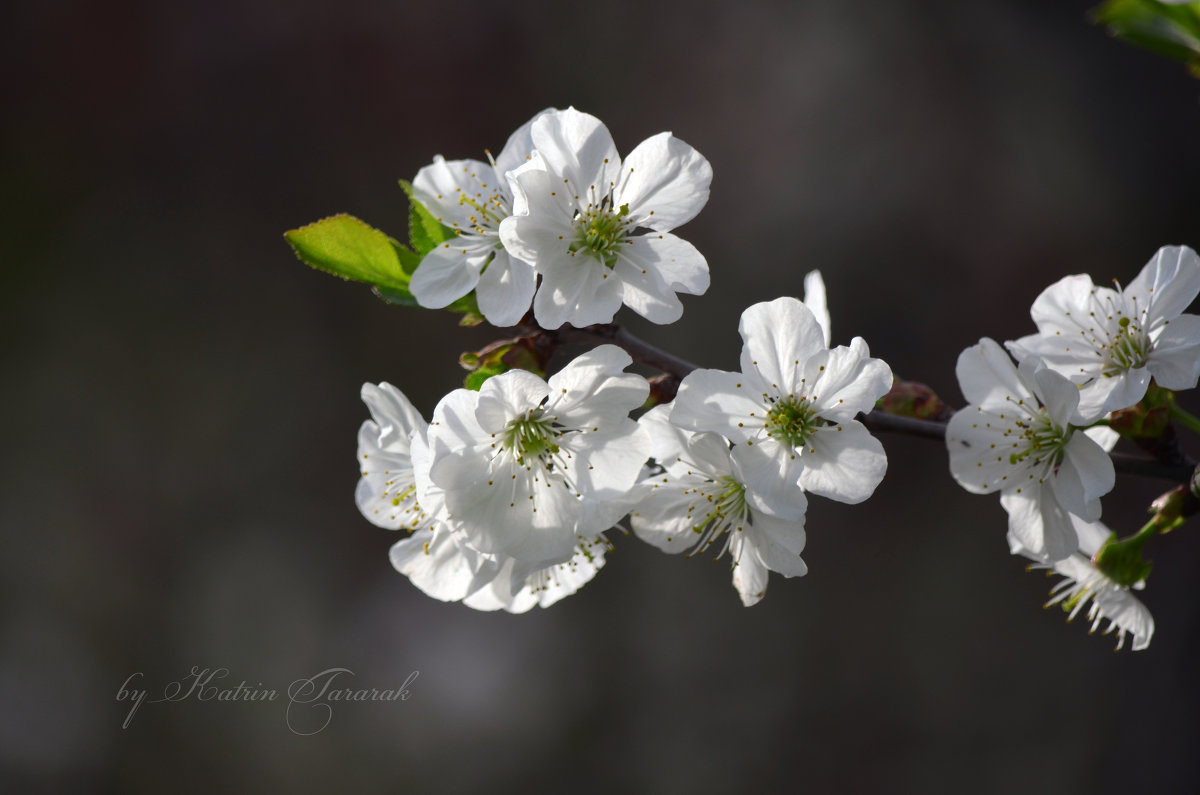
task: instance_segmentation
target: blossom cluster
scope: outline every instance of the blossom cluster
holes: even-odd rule
[[[672,323],[683,315],[679,294],[700,295],[710,286],[708,262],[696,248],[672,232],[698,215],[708,198],[713,169],[695,149],[667,132],[652,136],[621,157],[607,128],[593,116],[570,108],[542,110],[510,136],[499,155],[483,161],[434,159],[410,184],[415,217],[432,224],[411,251],[353,218],[336,217],[288,234],[301,259],[427,308],[474,306],[492,326],[521,326],[517,340],[494,343],[502,353],[520,340],[540,340],[555,349],[571,339],[595,345],[546,378],[548,355],[533,365],[499,356],[438,402],[427,422],[402,392],[386,382],[361,388],[371,416],[359,431],[357,506],[371,523],[408,534],[391,548],[391,563],[429,596],[483,610],[519,612],[552,604],[594,579],[612,548],[605,534],[625,522],[636,537],[668,553],[728,555],[734,589],[747,607],[763,599],[771,571],[790,578],[805,575],[806,512],[811,494],[852,505],[871,497],[887,472],[887,455],[862,418],[926,387],[894,381],[891,369],[858,337],[834,347],[823,281],[816,270],[805,276],[803,298],[783,297],[749,306],[740,317],[742,348],[738,370],[698,369],[677,360],[642,356],[641,362],[665,371],[655,384],[628,370],[639,348],[610,325],[623,305],[656,324]],[[1064,577],[1048,600],[1124,642],[1146,649],[1155,628],[1148,610],[1131,592],[1142,587],[1149,568],[1140,557],[1140,542],[1162,528],[1154,522],[1120,542],[1101,521],[1101,501],[1116,485],[1112,451],[1131,411],[1200,381],[1200,317],[1184,312],[1200,292],[1200,258],[1187,246],[1163,247],[1126,287],[1097,286],[1088,275],[1069,275],[1043,290],[1031,307],[1036,332],[1002,344],[984,337],[959,355],[955,372],[968,405],[956,412],[939,408],[952,477],[970,493],[1000,494],[1010,551]]]
[[[493,326],[515,326],[532,307],[537,324],[546,329],[611,322],[622,304],[659,325],[676,321],[683,312],[677,293],[702,295],[709,286],[708,264],[695,247],[670,232],[693,218],[707,202],[712,174],[710,163],[693,148],[666,131],[643,141],[622,160],[607,128],[596,117],[571,108],[541,112],[515,132],[495,159],[447,161],[439,156],[412,181],[414,197],[442,223],[459,233],[424,256],[409,286],[420,305],[439,309],[474,291],[482,314]]]
[[[729,553],[734,585],[746,606],[763,598],[770,570],[788,577],[803,575],[807,492],[853,504],[869,498],[887,470],[883,447],[854,417],[870,410],[893,383],[888,365],[872,357],[862,338],[831,349],[824,283],[815,271],[806,276],[804,301],[786,297],[747,308],[739,328],[744,343],[740,372],[696,369],[681,380],[676,399],[643,412],[651,389],[645,377],[626,372],[631,356],[608,343],[581,354],[547,380],[519,368],[490,376],[476,391],[460,388],[443,397],[427,424],[401,391],[387,383],[364,385],[362,395],[373,417],[360,428],[358,508],[380,527],[410,532],[391,549],[392,564],[428,595],[479,609],[519,612],[553,603],[584,585],[602,568],[609,546],[604,534],[627,516],[636,535],[668,552],[702,550],[716,544]],[[444,307],[474,291],[482,315],[495,326],[522,322],[545,329],[608,323],[623,304],[658,324],[674,322],[683,311],[676,293],[702,294],[709,284],[707,261],[694,247],[669,232],[694,217],[707,201],[712,168],[699,153],[667,132],[651,137],[621,160],[604,125],[588,114],[571,109],[543,111],[514,133],[498,157],[488,162],[436,160],[412,181],[413,199],[456,234],[426,254],[411,277],[411,292],[424,307]]]
[[[676,401],[654,407],[634,421],[629,414],[645,404],[650,384],[640,376],[625,372],[631,356],[611,344],[583,353],[546,381],[522,369],[490,377],[477,392],[460,388],[442,398],[428,424],[399,390],[387,383],[362,387],[372,417],[360,428],[358,508],[380,527],[410,531],[391,551],[392,564],[428,595],[479,609],[521,611],[554,603],[589,581],[603,565],[608,543],[603,534],[627,515],[636,535],[667,552],[706,550],[716,542],[730,555],[733,583],[746,606],[764,596],[770,570],[791,577],[804,575],[806,491],[851,504],[863,501],[876,489],[887,467],[883,447],[854,416],[870,409],[892,384],[891,370],[856,337],[849,346],[827,347],[828,321],[819,274],[809,277],[811,307],[792,297],[753,305],[743,314],[740,329],[744,342],[741,372],[697,369],[682,380]]]
[[[1067,597],[1072,618],[1089,598],[1094,629],[1107,618],[1107,631],[1117,631],[1119,647],[1131,633],[1135,650],[1148,646],[1154,624],[1143,604],[1127,592],[1142,582],[1116,582],[1091,562],[1110,532],[1100,523],[1102,497],[1114,487],[1115,471],[1108,453],[1119,437],[1107,424],[1113,412],[1130,408],[1143,399],[1152,380],[1161,388],[1176,390],[1194,388],[1200,378],[1200,316],[1182,313],[1200,292],[1200,259],[1191,248],[1170,246],[1160,249],[1132,282],[1122,290],[1094,285],[1089,275],[1069,275],[1042,291],[1030,311],[1038,332],[1007,343],[1007,351],[987,337],[961,353],[955,373],[969,405],[951,418],[946,435],[952,475],[967,491],[984,494],[997,492],[1007,513],[1009,548],[1065,576],[1070,584],[1050,601],[1054,604]]]

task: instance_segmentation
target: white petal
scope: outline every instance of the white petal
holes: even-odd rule
[[[1115,483],[1115,471],[1112,461],[1104,450],[1086,435],[1076,433],[1063,448],[1064,457],[1053,480],[1053,488],[1059,502],[1065,509],[1090,521],[1096,521],[1100,515],[1099,498],[1111,491]]]
[[[531,131],[533,142],[549,172],[557,176],[559,181],[567,180],[563,188],[570,188],[573,195],[578,195],[585,204],[594,193],[597,204],[601,195],[605,195],[618,177],[620,166],[620,159],[608,129],[595,117],[568,107],[567,110],[548,112],[534,120]]]
[[[480,276],[476,289],[477,301],[482,314],[493,326],[502,327],[516,325],[530,308],[536,286],[536,274],[532,266],[523,261],[509,256],[505,250],[499,250]]]
[[[1159,385],[1167,389],[1180,390],[1195,388],[1200,377],[1200,316],[1185,314],[1171,319],[1154,342],[1146,368],[1154,377]]]
[[[1200,293],[1200,258],[1191,248],[1184,246],[1167,246],[1160,249],[1123,292],[1126,297],[1132,299],[1136,297],[1139,310],[1148,310],[1148,320],[1152,326],[1160,319],[1170,320],[1180,315]]]
[[[1044,406],[1048,417],[1058,427],[1063,428],[1072,423],[1080,400],[1080,389],[1059,373],[1044,367],[1032,373],[1032,379],[1037,387],[1035,394]],[[1022,367],[1028,366],[1023,362]]]
[[[476,287],[482,270],[495,250],[493,246],[485,241],[458,238],[442,244],[428,253],[421,261],[412,275],[409,288],[420,305],[427,308],[441,308],[464,296]]]
[[[507,200],[508,186],[498,181],[491,165],[477,160],[466,160],[446,161],[438,155],[432,164],[421,169],[413,181],[414,197],[440,222],[447,226],[465,231],[475,229],[478,223],[478,212],[471,204],[461,201],[464,197],[475,204],[486,206],[492,203],[495,196],[501,196]]]
[[[983,338],[979,343],[964,350],[959,355],[956,366],[956,375],[963,394],[969,404],[984,407],[1006,406],[1010,399],[1014,402],[1021,400],[1032,403],[1035,397],[1021,380],[1011,358],[993,339]]]
[[[637,235],[629,239],[626,246],[619,252],[622,259],[627,259],[633,267],[657,274],[664,284],[673,291],[696,295],[702,295],[710,285],[709,269],[705,258],[692,244],[669,233]]]
[[[735,442],[744,442],[759,435],[768,412],[764,406],[757,378],[748,378],[743,374],[715,370],[699,369],[687,375],[680,384],[671,415],[671,422],[684,429],[715,432],[726,436]]]
[[[1109,452],[1113,449],[1120,438],[1121,435],[1108,426],[1099,425],[1084,429],[1083,433],[1099,445],[1105,452]]]
[[[888,365],[881,360],[863,356],[861,352],[866,347],[864,342],[862,347],[838,347],[830,350],[826,356],[814,356],[805,368],[805,388],[820,416],[837,421],[850,421],[860,412],[870,412],[877,401],[888,392],[893,382],[893,375]]]
[[[951,474],[959,485],[972,493],[983,494],[1020,485],[1029,479],[1027,462],[1013,462],[1010,456],[1021,451],[1012,441],[1021,434],[1013,424],[1011,413],[1002,419],[997,415],[969,405],[952,416],[946,428],[946,443],[949,454]]]
[[[1144,397],[1152,375],[1147,368],[1137,368],[1124,371],[1112,376],[1099,376],[1080,388],[1079,406],[1076,412],[1074,423],[1079,424],[1088,424],[1112,412],[1133,406]]]
[[[886,473],[887,459],[882,444],[858,421],[849,421],[840,425],[818,429],[807,441],[803,456],[804,467],[800,474],[799,484],[806,490],[847,504],[856,504],[870,497]]]
[[[630,411],[643,405],[649,393],[649,383],[641,376],[622,371],[633,362],[630,355],[617,346],[605,344],[579,355],[549,380],[549,400],[546,410],[555,416],[558,423],[571,428],[610,424],[626,419]]]
[[[623,164],[619,183],[614,194],[614,205],[629,204],[631,220],[637,225],[663,232],[680,226],[696,216],[708,200],[713,168],[694,148],[665,131],[644,140],[628,154]]]
[[[538,377],[524,370],[514,369],[488,379],[481,387],[475,416],[480,428],[489,435],[502,433],[510,421],[529,415],[537,409],[549,393],[549,386]]]
[[[404,394],[389,382],[381,382],[378,386],[365,382],[361,389],[361,398],[368,408],[373,418],[380,428],[380,435],[376,442],[380,448],[389,448],[395,444],[400,444],[403,450],[407,450],[409,437],[413,430],[427,426],[423,418]]]
[[[772,301],[755,304],[746,309],[741,316],[739,331],[744,341],[741,357],[741,368],[744,373],[756,371],[777,394],[787,395],[797,392],[798,370],[811,356],[825,349],[823,332],[810,310],[795,298],[782,297]]]
[[[540,116],[556,110],[552,108],[547,108],[535,114],[532,118],[511,134],[501,152],[495,159],[495,169],[502,175],[521,166],[529,160],[535,148],[532,137],[531,130],[533,124]]]
[[[760,601],[765,595],[768,583],[769,570],[762,563],[749,544],[744,543],[744,533],[736,533],[730,543],[730,554],[734,561],[732,580],[744,606],[749,607]]]
[[[1071,339],[1079,338],[1080,324],[1086,322],[1087,310],[1095,286],[1087,274],[1079,274],[1064,277],[1048,287],[1035,299],[1030,313],[1041,334],[1047,336],[1054,336],[1056,332]]]
[[[617,500],[630,490],[650,455],[651,443],[648,432],[631,419],[625,419],[622,424],[608,431],[594,432],[587,431],[563,437],[564,446],[570,439],[570,449],[576,456],[573,477],[577,490],[588,500]],[[613,525],[611,521],[599,528],[583,528],[585,533],[602,531]]]
[[[807,565],[801,557],[806,541],[803,517],[799,520],[793,521],[782,520],[764,513],[752,512],[752,522],[750,527],[743,531],[763,564],[769,569],[790,578],[805,575],[807,571]]]
[[[734,476],[745,485],[745,497],[748,504],[756,510],[787,520],[800,520],[807,510],[807,498],[801,486],[804,469],[803,463],[795,452],[769,437],[753,443],[735,445],[730,454],[734,467]]]
[[[1032,556],[1047,562],[1053,562],[1065,559],[1077,549],[1078,540],[1068,514],[1059,504],[1049,484],[1004,490],[1001,494],[1000,502],[1009,515],[1009,531]]]
[[[554,260],[553,266],[544,271],[540,270],[543,262],[539,261],[539,270],[543,275],[543,281],[534,299],[534,310],[537,321],[543,328],[554,329],[566,323],[579,327],[600,323],[611,322],[622,302],[622,282],[612,277],[607,267],[592,256],[568,256]]]
[[[823,331],[826,348],[831,344],[831,321],[827,305],[826,288],[819,270],[812,270],[805,275],[803,284],[804,288],[803,302],[810,310]]]
[[[640,315],[655,323],[664,325],[675,322],[682,316],[683,306],[673,290],[667,287],[658,274],[652,271],[639,267],[625,258],[620,258],[613,269],[613,275],[622,282],[622,302]]]
[[[393,545],[390,551],[390,560],[397,571],[409,577],[413,584],[426,594],[442,601],[460,600],[471,591],[481,570],[494,565],[477,553],[456,542],[451,533],[443,530],[435,534],[427,529]]]

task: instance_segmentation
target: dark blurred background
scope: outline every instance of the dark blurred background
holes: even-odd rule
[[[394,536],[363,521],[353,503],[360,383],[392,380],[426,413],[463,378],[456,355],[490,341],[487,329],[458,330],[451,315],[402,309],[299,264],[282,240],[282,231],[342,210],[403,237],[407,205],[397,183],[436,155],[479,158],[541,107],[574,105],[605,120],[622,152],[667,128],[708,156],[716,172],[709,206],[680,233],[708,256],[714,285],[670,328],[629,324],[672,352],[713,367],[735,367],[738,315],[751,302],[799,292],[807,269],[824,270],[837,342],[861,334],[895,370],[962,402],[952,371],[958,351],[985,335],[1006,340],[1032,331],[1027,308],[1042,287],[1070,272],[1129,281],[1161,244],[1200,244],[1200,85],[1178,66],[1114,41],[1085,20],[1086,2],[529,2],[50,2],[0,11],[3,159],[0,163],[2,499],[0,506],[0,788],[4,791],[601,791],[694,792],[803,786],[813,792],[1194,792],[1200,727],[1200,528],[1187,526],[1148,548],[1157,565],[1144,596],[1158,624],[1150,650],[1132,654],[1040,607],[1052,582],[1006,554],[1004,514],[994,497],[972,497],[953,485],[939,444],[888,436],[890,474],[869,504],[811,502],[806,579],[773,579],[762,604],[742,609],[723,563],[669,557],[622,536],[597,581],[555,607],[520,616],[484,614],[425,598],[387,563]],[[418,670],[408,701],[336,705],[329,726],[310,737],[288,731],[286,686],[332,666],[353,670],[356,687],[394,688]],[[195,667],[230,669],[222,683],[280,690],[276,703],[146,703],[122,730],[130,705],[115,698],[128,676],[156,697]],[[1105,518],[1124,533],[1136,528],[1161,483],[1124,477],[1105,503]]]

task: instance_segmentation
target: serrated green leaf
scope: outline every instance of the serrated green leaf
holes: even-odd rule
[[[397,305],[413,307],[420,306],[414,297],[406,288],[389,288],[376,285],[371,288],[376,296],[387,303]]]
[[[457,232],[452,228],[440,223],[420,202],[415,199],[412,184],[401,179],[400,184],[410,202],[409,231],[410,243],[417,254],[422,258],[440,244],[457,236]]]
[[[411,260],[416,256],[381,231],[348,214],[338,214],[284,233],[284,237],[301,261],[314,268],[342,278],[362,282],[406,294],[410,271],[404,267],[403,259]]]

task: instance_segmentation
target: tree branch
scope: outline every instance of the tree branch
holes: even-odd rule
[[[679,382],[689,373],[699,368],[694,364],[666,352],[635,336],[616,324],[602,324],[579,328],[565,326],[555,332],[536,328],[528,329],[530,334],[548,335],[555,343],[576,344],[593,347],[603,344],[615,344],[629,353],[634,360],[668,374],[671,378],[659,380],[656,384],[656,396],[663,403],[673,399]],[[1196,463],[1182,456],[1168,460],[1117,453],[1109,453],[1116,471],[1125,474],[1164,479],[1188,485],[1196,468]],[[891,414],[875,409],[866,414],[860,414],[858,419],[872,431],[898,433],[930,439],[944,440],[947,423]]]

